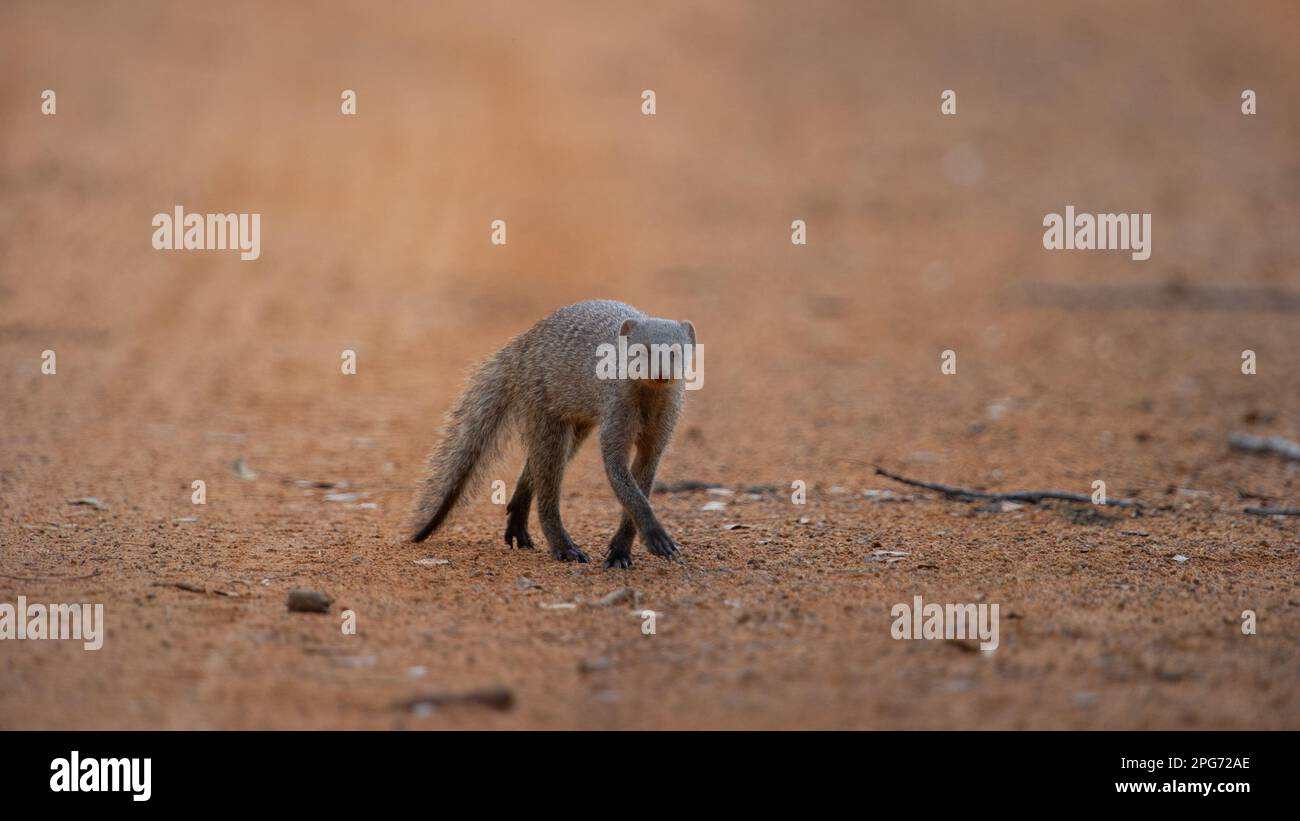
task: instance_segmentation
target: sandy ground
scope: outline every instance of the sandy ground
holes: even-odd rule
[[[1229,450],[1230,431],[1300,437],[1297,344],[1300,178],[1300,13],[1294,3],[912,4],[325,4],[305,16],[271,4],[4,3],[0,21],[0,601],[103,602],[108,636],[96,653],[71,642],[0,642],[0,728],[1300,728],[1300,519],[1245,515],[1247,504],[1300,505],[1300,464]],[[706,384],[689,402],[659,479],[717,482],[735,495],[658,494],[657,511],[686,552],[684,567],[636,551],[630,572],[569,565],[502,545],[504,513],[485,492],[429,543],[404,543],[409,505],[437,427],[471,365],[552,309],[595,296],[624,299],[655,315],[692,319],[706,345]],[[174,207],[262,213],[262,256],[152,250],[150,218]],[[1153,213],[1153,257],[1043,250],[1043,214],[1078,209]],[[892,640],[889,609],[918,595],[927,601],[999,603],[1000,648],[984,655],[962,642]],[[1054,502],[1014,509],[946,500],[872,475],[876,462],[909,476],[993,490],[1056,487],[1089,494],[1093,480],[1145,504],[1138,512]],[[572,464],[563,501],[568,530],[589,553],[603,554],[619,509],[590,444]],[[409,710],[408,698],[504,687],[511,702]],[[330,615],[288,613],[285,595],[296,586],[332,595]],[[512,485],[522,460],[516,447],[493,474]],[[958,116],[940,116],[939,93],[957,90]],[[489,243],[490,221],[508,220],[508,245]],[[339,114],[343,88],[358,91],[358,115]],[[1240,114],[1241,89],[1258,92],[1259,114]],[[809,244],[790,244],[791,220],[807,220]],[[657,115],[640,115],[642,89],[656,90]],[[57,115],[39,113],[44,88],[57,91]],[[340,374],[342,350],[357,351],[357,374]],[[1258,374],[1241,374],[1242,350],[1257,352]],[[941,351],[957,352],[957,374],[940,373]],[[57,352],[57,374],[40,373],[43,350]],[[191,504],[193,480],[206,481],[207,505]],[[592,606],[625,586],[634,601]],[[898,562],[870,561],[874,550],[907,552]],[[1258,614],[1257,635],[1239,629],[1246,609]],[[793,482],[807,483],[807,505],[790,502]],[[357,635],[342,633],[343,609],[357,614]],[[652,637],[633,609],[658,612]]]

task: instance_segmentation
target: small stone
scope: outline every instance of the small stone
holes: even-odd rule
[[[911,556],[910,552],[886,550],[874,550],[867,560],[876,561],[891,557],[901,558]]]
[[[398,703],[398,707],[412,712],[419,716],[427,716],[439,708],[458,704],[482,706],[501,711],[510,710],[514,705],[514,693],[502,685],[462,692],[446,692],[434,693],[409,699]]]
[[[630,588],[623,588],[612,591],[597,601],[588,602],[590,607],[607,607],[618,603],[625,602],[634,601],[635,597],[635,591]]]
[[[330,597],[320,592],[301,589],[291,589],[288,594],[288,609],[292,612],[328,613],[332,602]]]
[[[608,670],[613,666],[612,661],[606,656],[601,656],[597,657],[585,659],[579,661],[578,668],[581,673],[586,674]]]

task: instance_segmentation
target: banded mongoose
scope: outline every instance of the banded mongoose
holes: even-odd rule
[[[649,501],[658,464],[670,440],[683,400],[682,362],[674,360],[674,372],[654,378],[598,378],[598,347],[627,336],[626,345],[678,345],[685,358],[697,343],[691,322],[649,317],[627,303],[597,299],[559,309],[511,341],[476,370],[445,422],[440,442],[429,459],[429,473],[417,503],[417,528],[410,540],[423,541],[441,525],[465,493],[478,485],[497,456],[504,432],[512,426],[520,429],[527,451],[526,462],[507,507],[505,543],[511,547],[532,548],[527,526],[531,503],[536,496],[539,522],[555,560],[588,562],[590,557],[571,540],[560,520],[560,488],[566,465],[592,430],[598,427],[601,453],[610,484],[623,507],[622,520],[609,545],[604,567],[631,568],[631,547],[636,535],[653,555],[677,559],[679,548],[656,517]],[[637,449],[635,461],[628,465],[632,445]]]

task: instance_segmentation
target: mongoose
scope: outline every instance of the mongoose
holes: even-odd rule
[[[532,548],[527,526],[531,503],[536,496],[539,521],[554,559],[587,563],[590,557],[572,541],[561,522],[560,489],[566,465],[592,430],[597,428],[606,475],[623,508],[622,520],[609,545],[604,567],[631,568],[631,547],[636,535],[653,555],[676,559],[679,548],[658,520],[649,501],[658,464],[669,441],[684,398],[681,363],[669,378],[599,378],[597,371],[598,347],[605,343],[654,344],[695,348],[696,334],[691,322],[649,317],[628,304],[596,299],[559,309],[510,342],[477,369],[446,420],[440,442],[429,460],[429,473],[417,504],[417,528],[410,540],[423,541],[440,526],[467,490],[477,485],[498,454],[504,432],[513,425],[520,429],[528,455],[508,506],[504,542],[511,547]],[[636,457],[629,467],[631,445],[636,444]]]

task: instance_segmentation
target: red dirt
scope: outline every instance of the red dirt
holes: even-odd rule
[[[7,4],[0,18],[0,601],[103,602],[108,636],[96,653],[71,642],[0,642],[0,728],[576,727],[1133,728],[1300,728],[1300,520],[1244,515],[1246,504],[1298,505],[1297,464],[1228,450],[1232,430],[1300,438],[1294,303],[1203,290],[1298,287],[1300,24],[1294,4],[1103,4],[1091,10],[1016,4],[731,4],[336,4],[303,18],[273,4]],[[659,479],[715,481],[738,491],[723,512],[703,511],[705,493],[659,494],[654,503],[688,559],[678,567],[635,550],[632,571],[565,565],[502,545],[503,511],[484,493],[427,544],[404,543],[409,504],[439,421],[470,366],[556,306],[597,296],[624,299],[655,315],[692,319],[707,350],[705,388],[692,394]],[[1147,504],[1140,515],[1055,502],[1002,512],[921,494],[872,475],[872,462],[918,478],[999,490],[1054,487],[1088,493],[1094,480]],[[1066,207],[1154,214],[1153,257],[1043,251],[1041,219]],[[1002,645],[989,657],[952,642],[892,640],[889,608],[912,599],[1000,604]],[[262,213],[262,256],[152,250],[150,217],[179,203],[192,210]],[[571,468],[563,501],[569,532],[591,554],[603,553],[619,510],[590,443]],[[426,716],[397,706],[407,698],[499,685],[513,692],[513,706],[447,705]],[[587,605],[624,586],[660,615],[652,637],[627,605]],[[290,587],[330,593],[331,615],[288,613]],[[516,448],[494,473],[512,485],[522,460]],[[509,245],[489,244],[489,222],[508,219]],[[341,89],[358,90],[358,116],[339,114]],[[791,220],[808,220],[809,245],[790,245]],[[1239,113],[1241,88],[1259,92],[1259,114]],[[958,90],[958,116],[938,114],[944,88]],[[897,563],[867,561],[876,548],[910,553]],[[58,114],[40,115],[44,88],[57,90]],[[658,114],[639,114],[644,88],[657,91]],[[339,373],[344,348],[358,352],[357,375]],[[1241,350],[1257,351],[1258,374],[1241,374]],[[191,505],[192,480],[207,481],[207,505]],[[944,349],[957,351],[958,374],[939,373]],[[41,375],[42,350],[57,352],[58,374]],[[358,635],[342,635],[341,610],[357,613]],[[348,482],[346,489],[303,488],[295,480]],[[796,479],[809,485],[805,507],[789,501]],[[1258,613],[1258,635],[1240,631],[1245,609]],[[741,489],[761,483],[780,492],[751,500]],[[66,503],[82,495],[101,498],[104,510]],[[891,490],[903,499],[877,502],[862,491]],[[176,582],[239,595],[190,593]]]

